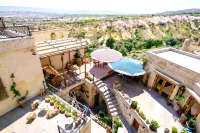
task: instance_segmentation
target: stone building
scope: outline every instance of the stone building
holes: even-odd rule
[[[9,28],[5,27],[0,27],[2,28],[0,29],[4,31],[0,33],[0,89],[0,116],[19,105],[17,102],[18,97],[13,98],[14,96],[13,92],[9,90],[12,84],[12,80],[10,77],[12,73],[14,74],[15,78],[14,77],[14,81],[16,84],[16,88],[18,89],[22,96],[28,91],[27,99],[29,99],[37,95],[38,95],[39,91],[44,88],[43,84],[44,78],[40,61],[37,52],[35,43],[34,38],[30,36],[29,32],[27,27],[24,26],[20,27],[15,27]],[[22,31],[19,29],[23,29],[24,33],[19,33],[15,31]],[[2,24],[0,24],[0,26],[2,26]]]
[[[173,100],[173,99],[182,97],[182,100],[177,100],[178,102],[173,104],[176,105],[180,105],[181,110],[182,108],[182,113],[195,117],[199,116],[200,110],[200,68],[199,70],[200,62],[200,57],[196,55],[172,48],[167,48],[163,49],[160,49],[146,52],[146,57],[148,60],[149,71],[147,72],[149,73],[148,84],[152,89],[156,89],[157,92],[158,90],[158,94],[166,98],[167,99]]]

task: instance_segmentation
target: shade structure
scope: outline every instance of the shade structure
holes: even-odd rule
[[[119,73],[130,76],[137,76],[144,75],[145,73],[144,68],[143,70],[143,65],[138,61],[134,59],[130,58],[123,57],[125,58],[122,58],[119,60],[108,64],[111,69]]]
[[[115,50],[108,48],[102,48],[104,49],[99,49],[94,51],[91,53],[91,57],[96,60],[102,62],[114,62],[122,58],[122,54],[119,52]]]

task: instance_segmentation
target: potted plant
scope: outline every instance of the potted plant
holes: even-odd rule
[[[140,111],[139,114],[145,121],[146,117],[144,113],[142,112],[144,111]]]
[[[54,104],[54,108],[59,108],[60,104],[61,104],[60,101],[56,101]]]
[[[60,113],[64,113],[66,108],[64,104],[60,104],[59,108],[60,112]]]
[[[26,98],[28,94],[28,91],[26,91],[25,95],[19,98],[17,101],[21,107],[24,107],[26,103]]]
[[[190,118],[189,121],[186,122],[187,127],[191,129],[192,130],[194,130],[196,124],[196,120],[194,118]]]
[[[72,114],[72,118],[77,118],[78,116],[78,112],[77,111],[73,111]]]
[[[150,126],[149,126],[152,131],[158,131],[156,130],[160,127],[157,121],[153,120],[152,120],[150,124]]]
[[[139,112],[140,111],[140,107],[137,106],[136,111]]]
[[[67,107],[65,110],[65,114],[67,117],[71,117],[71,108]]]
[[[170,130],[167,128],[165,128],[164,133],[170,133]]]
[[[185,130],[181,130],[181,133],[187,133],[189,132]]]
[[[50,101],[50,105],[52,105],[53,106],[56,101],[56,97],[54,96],[53,96]]]
[[[176,127],[172,126],[172,133],[178,133],[178,129]]]
[[[171,106],[173,102],[173,100],[169,99],[168,98],[167,105],[170,106]]]
[[[136,101],[132,101],[131,106],[133,109],[136,109],[138,104],[138,102]]]
[[[173,98],[176,99],[178,101],[182,101],[186,98],[183,97],[185,96],[177,95]]]
[[[146,124],[150,124],[150,120],[148,118],[146,121]]]
[[[47,94],[45,96],[45,102],[48,103],[50,102],[51,98],[51,96]]]
[[[81,64],[81,55],[79,51],[77,50],[74,56],[75,56],[77,65],[80,66]]]

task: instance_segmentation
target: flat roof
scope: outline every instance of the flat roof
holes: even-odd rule
[[[175,49],[167,49],[169,50],[164,50],[159,52],[155,52],[156,55],[160,57],[176,64],[191,70],[195,72],[200,73],[200,67],[199,69],[200,63],[200,57],[196,55],[191,54],[186,52]]]
[[[76,50],[81,49],[88,47],[88,45],[86,41],[87,40],[79,40],[67,38],[62,38],[64,39],[53,40],[41,42],[39,42],[36,44],[38,53],[40,57],[40,58],[49,57],[47,56],[52,56],[54,55],[63,53]]]

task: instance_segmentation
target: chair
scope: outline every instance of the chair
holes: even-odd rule
[[[26,118],[28,121],[34,120],[36,117],[36,113],[35,112],[32,112],[28,113],[28,114]]]
[[[93,61],[93,63],[95,67],[98,63],[98,60],[97,62],[94,58]]]

